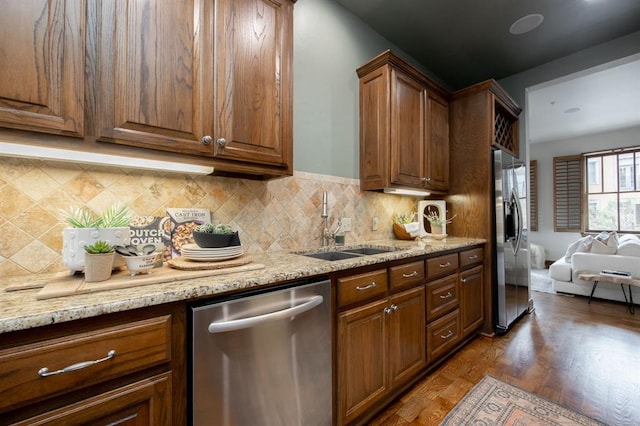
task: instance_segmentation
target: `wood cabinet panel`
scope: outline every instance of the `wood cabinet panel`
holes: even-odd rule
[[[96,425],[124,425],[131,426],[172,425],[171,373],[159,375],[70,405],[14,424],[16,426],[53,425],[87,424]]]
[[[427,259],[426,263],[427,267],[427,280],[429,280],[440,277],[445,276],[457,271],[459,263],[458,260],[458,253],[452,253],[454,254],[445,255]]]
[[[391,307],[389,331],[389,350],[391,387],[396,387],[406,382],[418,373],[426,365],[425,344],[425,290],[423,285],[396,295],[390,298]]]
[[[427,128],[426,133],[427,137],[425,157],[424,175],[427,179],[423,184],[425,188],[430,189],[445,191],[449,188],[449,123],[448,104],[441,101],[433,97],[429,96],[427,99],[427,117],[426,124]]]
[[[472,265],[478,264],[482,264],[484,255],[483,252],[483,247],[473,249],[461,251],[459,256],[460,268],[465,268]]]
[[[104,141],[185,153],[212,153],[213,144],[204,144],[201,138],[212,133],[213,125],[213,53],[212,48],[213,2],[202,0],[114,0],[101,3],[97,24],[100,29],[98,44],[97,85],[99,89],[97,123],[97,138]]]
[[[407,288],[424,283],[425,279],[425,265],[423,260],[417,262],[413,262],[389,268],[390,280],[390,288],[393,290],[397,290]]]
[[[459,288],[458,283],[459,279],[457,273],[447,277],[427,283],[426,309],[427,321],[432,321],[458,307],[459,303]]]
[[[80,0],[33,0],[3,2],[0,18],[0,51],[2,55],[0,66],[0,127],[34,130],[40,132],[74,136],[84,136],[84,120],[85,16],[84,2]]]
[[[405,185],[421,188],[424,175],[422,160],[424,158],[426,139],[424,121],[425,114],[426,88],[417,81],[401,71],[396,69],[391,69],[390,147],[391,151],[390,172],[390,179],[392,184]]]
[[[342,423],[347,423],[361,415],[375,405],[386,393],[388,389],[388,329],[386,315],[384,311],[387,304],[387,299],[368,304],[342,313],[338,315],[338,387],[338,417]]]
[[[0,400],[0,409],[50,396],[55,394],[85,387],[171,360],[171,316],[164,316],[116,327],[98,329],[94,331],[0,351],[0,387],[9,391],[6,396]],[[43,377],[38,372],[43,368],[48,368],[47,373],[54,373],[66,368],[68,371]],[[74,368],[86,363],[101,359],[105,361],[78,368]],[[113,357],[108,357],[109,351],[114,351]]]
[[[292,73],[293,3],[289,0],[225,0],[217,3],[215,64],[216,140],[214,156],[221,159],[246,161],[292,169]]]
[[[431,323],[427,327],[427,358],[429,363],[437,359],[445,354],[455,346],[460,340],[460,310],[456,310]]]
[[[484,323],[484,314],[483,297],[484,267],[481,265],[465,271],[460,272],[461,304],[461,325],[463,337],[471,333]]]
[[[387,269],[383,269],[337,279],[338,285],[338,306],[343,306],[372,299],[386,294],[388,287]]]

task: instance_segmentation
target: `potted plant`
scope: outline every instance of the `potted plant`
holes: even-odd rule
[[[226,224],[220,224],[216,225],[210,224],[203,224],[195,227],[192,232],[192,235],[196,244],[202,248],[214,248],[234,246],[240,245],[240,242],[238,232],[233,230],[231,226]]]
[[[130,231],[129,224],[132,216],[128,207],[124,205],[114,205],[107,208],[99,217],[85,208],[71,208],[67,211],[60,212],[63,218],[70,226],[63,230],[63,245],[62,252],[64,265],[69,269],[71,274],[84,270],[85,251],[84,247],[100,240],[104,241],[113,246],[120,245],[124,246],[130,244]]]
[[[448,219],[443,215],[441,215],[436,212],[432,211],[428,211],[423,217],[428,220],[430,224],[431,232],[433,234],[444,234],[444,225],[451,223],[455,216]]]
[[[114,246],[105,241],[99,240],[92,244],[84,246],[85,256],[84,262],[85,282],[96,282],[108,280],[111,276],[113,267],[114,253]]]

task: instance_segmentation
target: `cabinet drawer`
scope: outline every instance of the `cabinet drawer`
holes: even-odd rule
[[[379,270],[338,279],[338,305],[342,306],[370,299],[377,296],[384,295],[388,289],[387,269]]]
[[[453,275],[428,283],[427,288],[426,303],[427,317],[427,321],[431,321],[436,319],[446,313],[458,307],[459,303],[459,297],[458,274]]]
[[[435,278],[444,276],[450,274],[454,272],[458,269],[458,253],[453,254],[440,256],[429,259],[427,259],[427,279],[429,280]]]
[[[5,408],[12,405],[36,400],[89,386],[171,360],[171,316],[167,315],[113,327],[109,327],[0,351],[0,388],[6,390],[0,402],[0,408]]]
[[[459,309],[456,310],[431,323],[427,327],[427,343],[428,361],[430,362],[445,354],[459,342],[460,338],[460,320]]]
[[[408,288],[414,285],[425,283],[425,270],[424,261],[419,261],[393,267],[390,268],[390,287],[394,290]]]
[[[483,248],[479,247],[473,249],[462,251],[460,253],[460,257],[459,261],[461,269],[471,265],[479,264],[483,262]]]

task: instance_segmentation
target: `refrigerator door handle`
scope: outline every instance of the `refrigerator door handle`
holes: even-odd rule
[[[515,254],[517,254],[519,250],[523,231],[522,216],[521,207],[517,195],[515,188],[511,192],[511,202],[514,207],[516,219],[516,229],[515,244],[512,244],[513,249]]]

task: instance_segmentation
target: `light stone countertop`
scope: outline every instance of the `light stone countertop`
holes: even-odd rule
[[[373,246],[395,247],[397,251],[337,261],[321,260],[294,254],[299,251],[282,251],[251,254],[253,262],[266,265],[264,269],[140,286],[41,300],[36,299],[39,289],[20,290],[8,292],[4,289],[10,285],[23,284],[47,278],[41,275],[32,275],[13,277],[3,277],[0,281],[0,334],[15,331],[166,303],[189,300],[228,293],[321,275],[384,262],[446,251],[484,243],[484,239],[475,239],[450,237],[442,241],[427,240],[421,241],[382,240],[354,245],[348,247]]]

